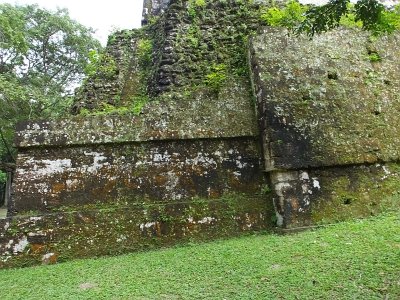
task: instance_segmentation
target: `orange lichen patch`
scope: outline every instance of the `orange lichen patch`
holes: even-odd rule
[[[59,255],[56,253],[50,253],[43,255],[42,262],[42,264],[44,264],[48,265],[49,264],[53,264],[57,263],[58,257]]]
[[[190,165],[190,172],[195,174],[198,175],[203,174],[205,170],[205,168],[201,166],[196,165],[192,165],[191,167]]]
[[[162,236],[162,224],[159,222],[155,222],[154,229],[155,236],[160,237]]]
[[[221,191],[214,189],[210,189],[208,192],[208,196],[211,198],[217,198],[221,196],[222,195]]]
[[[376,162],[377,160],[376,155],[372,153],[367,153],[363,155],[363,160],[367,163],[371,163],[371,164]]]
[[[294,211],[298,211],[299,207],[299,203],[297,198],[292,197],[292,198],[289,199],[289,200],[291,204],[291,206]]]
[[[52,192],[55,193],[59,193],[65,190],[66,188],[66,187],[65,183],[54,183],[52,186]]]
[[[259,222],[260,218],[260,213],[247,213],[239,217],[239,225],[242,231],[247,231],[252,230],[253,226],[257,224]],[[263,218],[261,215],[261,219]]]
[[[138,188],[138,184],[131,178],[125,178],[123,181],[123,185],[127,188],[133,189],[137,189]]]
[[[44,245],[40,244],[31,244],[30,248],[31,248],[32,253],[38,254],[36,253],[42,253],[45,247]]]
[[[72,191],[76,191],[82,188],[83,186],[83,181],[78,178],[80,177],[74,179],[70,179],[66,180],[67,187],[67,191],[69,192]]]
[[[104,193],[105,192],[109,192],[114,190],[116,185],[116,181],[114,180],[111,180],[107,181],[103,188]]]
[[[165,175],[163,175],[159,174],[159,175],[154,176],[154,184],[157,186],[163,186],[167,183],[168,179]]]

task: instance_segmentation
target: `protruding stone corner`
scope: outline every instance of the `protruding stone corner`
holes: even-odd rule
[[[258,115],[263,148],[264,167],[275,193],[274,203],[278,225],[285,229],[302,228],[316,223],[333,222],[347,218],[351,215],[360,217],[369,214],[360,203],[368,207],[372,203],[364,193],[368,190],[378,191],[367,186],[381,185],[381,197],[390,196],[395,188],[390,182],[399,180],[395,165],[400,156],[400,141],[397,137],[399,117],[395,112],[399,110],[400,63],[395,54],[400,36],[396,34],[387,38],[378,38],[374,43],[374,47],[382,59],[378,62],[369,59],[367,48],[371,46],[367,33],[354,29],[340,29],[315,37],[311,41],[303,37],[288,36],[285,28],[263,28],[257,35],[250,39],[249,56],[254,93],[257,99]],[[390,170],[389,164],[393,169],[388,177],[385,170]],[[335,212],[334,204],[342,214]],[[368,177],[368,171],[375,174]]]
[[[275,168],[296,170],[311,167],[313,168],[395,161],[400,159],[400,139],[396,138],[400,121],[400,117],[395,113],[400,107],[397,97],[400,84],[400,63],[396,54],[400,35],[396,34],[388,38],[382,37],[373,42],[382,60],[374,61],[368,55],[367,48],[372,46],[367,33],[353,29],[342,29],[319,35],[310,40],[304,37],[288,36],[286,29],[268,28],[252,39],[250,46],[250,56],[253,76],[264,143],[268,149],[268,164]]]
[[[310,218],[311,208],[311,197],[313,193],[320,189],[318,180],[310,177],[307,171],[296,171],[274,170],[269,173],[271,183],[274,188],[275,197],[273,198],[278,228],[294,228],[307,226],[311,224]]]

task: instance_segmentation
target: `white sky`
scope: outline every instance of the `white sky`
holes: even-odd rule
[[[88,27],[91,27],[96,30],[95,36],[105,45],[109,34],[116,28],[119,29],[130,29],[140,27],[142,10],[143,0],[114,0],[110,1],[76,0],[0,0],[0,3],[6,3],[23,5],[28,4],[38,4],[40,7],[55,11],[57,7],[62,8],[67,8],[71,18]]]

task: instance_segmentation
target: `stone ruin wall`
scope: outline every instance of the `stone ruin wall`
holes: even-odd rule
[[[171,1],[172,0],[144,0],[143,3],[142,21],[142,25],[144,25],[148,24],[150,18],[161,15],[168,7]]]
[[[374,40],[354,29],[338,30],[312,39],[290,37],[284,29],[263,27],[259,17],[260,7],[268,1],[256,1],[249,5],[238,5],[244,1],[207,1],[204,7],[190,7],[190,1],[171,0],[164,13],[142,30],[123,31],[110,38],[106,53],[114,60],[116,68],[112,74],[97,74],[88,80],[77,95],[73,113],[78,114],[82,109],[95,112],[106,104],[119,108],[145,93],[152,96],[139,115],[122,114],[79,116],[64,120],[20,123],[16,139],[19,152],[14,195],[8,219],[0,220],[0,267],[66,260],[70,258],[111,254],[171,244],[181,241],[231,235],[244,231],[270,228],[274,224],[288,229],[370,215],[399,206],[399,148],[399,36],[395,35]],[[217,87],[207,85],[206,79],[222,66],[226,80]],[[141,44],[152,41],[150,68],[141,61]],[[155,5],[160,1],[146,1]]]
[[[250,98],[252,92],[250,83],[246,56],[248,35],[255,32],[263,24],[260,18],[260,8],[264,5],[268,5],[269,1],[255,1],[251,4],[241,5],[237,0],[221,1],[208,1],[206,6],[193,6],[194,1],[180,0],[172,0],[167,9],[161,16],[157,16],[157,21],[148,25],[144,30],[123,31],[110,38],[106,53],[115,58],[118,67],[113,77],[104,79],[104,74],[99,74],[89,79],[78,95],[73,108],[73,113],[79,113],[80,109],[94,110],[99,108],[105,103],[117,106],[126,104],[130,96],[136,95],[136,91],[130,86],[141,86],[151,98],[162,99],[185,99],[190,100],[191,94],[196,94],[204,87],[207,76],[215,73],[215,67],[223,67],[233,85],[246,83]],[[140,64],[138,60],[137,45],[146,41],[151,41],[152,45],[151,62],[147,69],[145,78],[140,79]],[[132,83],[131,79],[143,80],[139,83]],[[116,103],[115,96],[122,98],[120,103]],[[129,69],[129,76],[124,76]]]
[[[62,261],[75,257],[84,257],[113,254],[168,245],[189,240],[205,240],[218,237],[235,235],[242,232],[266,229],[272,225],[273,215],[272,201],[265,201],[265,184],[261,166],[261,151],[254,109],[245,92],[247,87],[221,90],[221,100],[210,103],[204,102],[204,96],[187,101],[173,101],[158,103],[149,103],[140,116],[124,115],[82,117],[78,116],[70,119],[19,123],[16,140],[19,150],[14,190],[15,194],[8,218],[0,221],[0,241],[1,267]],[[210,110],[219,112],[213,115],[209,114]]]
[[[259,114],[258,115],[263,145],[265,167],[276,193],[275,205],[279,223],[284,226],[302,226],[325,221],[342,220],[352,215],[372,215],[378,206],[400,207],[397,194],[399,193],[400,126],[400,63],[400,38],[398,34],[371,39],[368,33],[352,29],[340,29],[314,38],[310,41],[307,37],[296,37],[288,35],[286,31],[278,28],[267,28],[251,40],[250,58]]]

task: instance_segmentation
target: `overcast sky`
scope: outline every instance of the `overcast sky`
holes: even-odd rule
[[[96,37],[105,45],[108,35],[114,28],[123,29],[128,29],[140,27],[143,0],[122,0],[102,1],[80,0],[0,0],[0,3],[20,4],[21,5],[37,3],[41,7],[56,11],[57,8],[67,8],[71,18],[86,26],[96,29]]]

